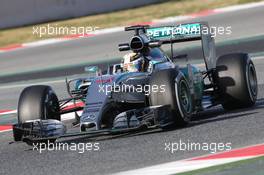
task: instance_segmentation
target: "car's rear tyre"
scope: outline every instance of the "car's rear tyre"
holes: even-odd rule
[[[161,70],[153,73],[150,79],[150,85],[151,87],[156,86],[161,87],[161,86],[165,89],[157,92],[151,92],[149,97],[151,106],[158,105],[169,105],[171,106],[174,124],[175,126],[182,127],[187,125],[191,119],[193,106],[192,103],[190,91],[188,83],[183,74],[179,71],[175,69],[168,69],[164,70]]]
[[[253,63],[248,54],[240,53],[234,53],[230,54],[224,55],[218,58],[217,62],[218,80],[217,79],[221,99],[221,103],[224,109],[231,110],[241,108],[250,107],[254,105],[256,101],[258,92],[258,88],[257,79],[255,68]]]
[[[51,87],[43,85],[38,85],[34,86],[26,87],[22,92],[19,99],[18,106],[18,123],[24,123],[31,120],[42,119],[53,119],[60,120],[60,109],[58,99]]]

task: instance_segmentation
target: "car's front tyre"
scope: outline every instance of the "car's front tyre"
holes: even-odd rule
[[[60,109],[58,99],[55,93],[52,89],[51,87],[43,85],[38,85],[34,86],[26,87],[22,92],[19,99],[18,106],[18,123],[24,123],[31,120],[42,119],[53,119],[60,120]]]
[[[156,72],[153,73],[150,80],[150,86],[159,86],[159,87],[163,86],[164,90],[163,91],[155,92],[150,93],[149,100],[150,98],[150,104],[151,106],[160,105],[170,105],[172,110],[173,120],[175,125],[181,127],[186,126],[189,122],[191,118],[193,110],[193,106],[188,82],[184,76],[179,70],[175,69],[167,69],[163,70],[160,70]]]

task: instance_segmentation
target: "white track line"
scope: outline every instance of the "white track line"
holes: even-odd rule
[[[163,164],[152,166],[145,168],[134,170],[123,172],[117,173],[113,175],[167,175],[186,172],[200,169],[218,165],[229,163],[233,162],[247,159],[257,157],[255,156],[251,156],[249,157],[229,158],[218,159],[210,160],[206,160],[186,161],[179,161],[171,162]]]
[[[22,44],[23,47],[32,47],[41,46],[45,45],[59,43],[59,42],[63,42],[66,40],[64,39],[59,38],[55,38],[53,39],[47,39],[34,42],[26,43]]]
[[[0,131],[0,133],[9,132],[7,131],[12,131],[12,129],[7,129],[9,130],[4,130]]]
[[[1,111],[0,116],[2,115],[15,114],[17,113],[17,110],[10,110],[6,112],[2,112]]]
[[[28,83],[16,84],[6,85],[0,86],[0,89],[8,89],[12,88],[23,87],[35,85],[44,84],[50,84],[61,83],[65,82],[65,79],[61,79],[63,80],[55,80],[45,81],[38,83]]]
[[[116,173],[113,175],[135,175],[133,174],[142,175],[166,175],[186,172],[196,170],[213,166],[225,164],[238,161],[264,156],[264,144],[262,143],[263,144],[258,144],[245,147],[231,150],[223,152],[196,157],[187,159],[164,163],[147,167],[143,168]]]

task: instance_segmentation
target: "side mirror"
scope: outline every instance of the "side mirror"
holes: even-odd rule
[[[162,44],[162,42],[160,41],[152,41],[148,43],[148,46],[152,48],[156,47],[160,47]]]
[[[98,76],[101,74],[101,71],[98,66],[85,66],[84,69],[85,72],[87,72],[89,77]]]
[[[177,55],[172,58],[173,60],[178,59],[184,59],[182,58],[187,59],[188,55],[186,54],[179,54],[181,55]]]
[[[130,45],[127,43],[122,43],[124,44],[120,44],[118,45],[119,51],[126,51],[130,50]]]

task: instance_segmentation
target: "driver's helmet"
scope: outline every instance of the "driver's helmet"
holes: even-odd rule
[[[144,60],[142,58],[140,53],[130,53],[126,54],[123,58],[123,69],[124,71],[133,72],[140,72],[144,70]]]

